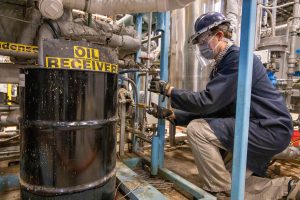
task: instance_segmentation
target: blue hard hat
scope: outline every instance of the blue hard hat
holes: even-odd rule
[[[189,40],[192,44],[195,44],[196,42],[196,38],[203,33],[219,25],[228,22],[226,23],[230,23],[230,21],[226,19],[226,17],[222,14],[218,12],[208,12],[198,17],[194,25],[194,28],[195,34],[192,35]]]

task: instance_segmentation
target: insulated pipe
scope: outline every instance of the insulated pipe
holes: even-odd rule
[[[238,24],[239,12],[239,7],[238,0],[227,0],[226,15],[227,19],[229,19],[231,24],[231,26],[233,29],[233,38],[232,38],[235,43],[237,43],[236,39],[237,39]]]
[[[168,10],[172,10],[176,9],[181,8],[194,1],[195,0],[129,0],[131,1],[125,0],[50,0],[53,1],[61,1],[64,6],[68,8],[79,9],[77,10],[82,10],[89,13],[95,13],[105,15],[121,14],[147,12],[163,12]]]
[[[36,36],[37,30],[38,30],[38,26],[31,24],[25,23],[23,24],[22,33],[19,37],[18,39],[18,43],[30,45],[32,45]],[[42,17],[41,14],[38,9],[33,8],[35,7],[31,7],[26,9],[26,13],[25,18],[26,20],[31,22],[35,24],[40,24],[41,18]]]
[[[272,15],[272,21],[273,21],[272,25],[272,29],[273,33],[272,31],[273,34],[271,35],[275,36],[275,30],[276,22],[277,18],[276,20],[276,15],[277,11],[276,13],[277,9],[276,7],[277,5],[277,0],[273,0],[273,4]]]
[[[257,10],[256,17],[256,25],[257,29],[256,30],[255,45],[255,51],[260,43],[261,36],[261,32],[262,20],[261,21],[262,15],[262,7],[260,6],[262,2],[262,0],[258,0]]]

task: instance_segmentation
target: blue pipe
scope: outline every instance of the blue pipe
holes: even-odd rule
[[[160,146],[159,142],[160,140],[158,136],[153,136],[152,140],[151,151],[151,175],[156,175],[158,174],[159,158],[159,144]]]
[[[249,117],[251,97],[252,74],[253,66],[253,57],[254,43],[256,20],[256,0],[251,0],[247,1],[243,1],[242,12],[241,39],[240,44],[241,43],[239,61],[237,96],[236,119],[234,141],[233,166],[231,200],[239,200],[244,199],[245,181],[245,177],[247,154],[248,135],[249,127]]]
[[[160,79],[167,81],[168,81],[168,54],[170,42],[170,12],[165,12],[163,13],[158,13],[157,18],[157,24],[158,22],[157,30],[161,32],[162,36],[161,37],[161,47],[160,68]],[[158,126],[157,130],[159,139],[160,140],[159,145],[159,162],[158,164],[161,169],[164,165],[164,154],[165,134],[165,120],[160,119],[159,121],[158,119]],[[159,105],[165,107],[166,107],[166,102],[162,102],[162,96],[160,96],[159,99]]]

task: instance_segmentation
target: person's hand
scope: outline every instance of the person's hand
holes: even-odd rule
[[[170,95],[170,93],[171,85],[167,82],[163,80],[161,80],[157,78],[152,78],[152,80],[150,82],[150,86],[148,90],[151,92],[158,93],[162,95],[163,95],[163,102],[165,99],[165,97]]]
[[[159,119],[166,119],[170,121],[170,122],[174,124],[175,115],[173,111],[169,109],[159,106],[156,104],[152,102],[151,101],[151,106],[153,106],[149,109],[147,109],[147,113],[154,116],[155,117]]]

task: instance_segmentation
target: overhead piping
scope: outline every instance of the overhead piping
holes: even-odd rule
[[[39,0],[39,7],[43,16],[52,19],[57,19],[61,17],[63,12],[63,7],[81,10],[90,13],[95,13],[104,15],[123,14],[131,13],[152,12],[162,12],[176,9],[181,8],[194,1],[195,0],[133,0],[98,0]]]

